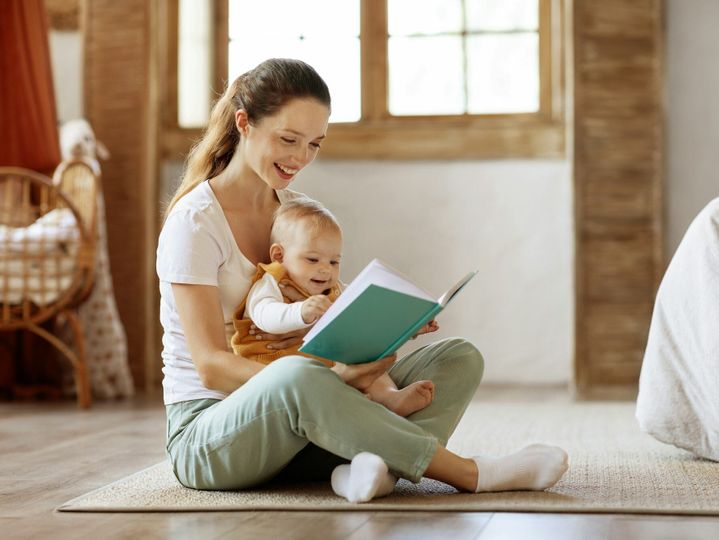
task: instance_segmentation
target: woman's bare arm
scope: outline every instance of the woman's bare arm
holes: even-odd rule
[[[217,287],[204,285],[177,284],[173,282],[172,289],[189,350],[203,384],[209,389],[231,393],[266,366],[236,355],[228,350],[223,314]]]

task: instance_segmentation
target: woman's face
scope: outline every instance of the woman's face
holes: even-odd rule
[[[272,116],[264,117],[253,125],[245,123],[244,130],[241,139],[244,160],[248,167],[273,189],[284,189],[292,182],[301,169],[313,161],[319,151],[320,145],[326,134],[329,116],[329,108],[313,98],[297,98],[288,102]],[[238,117],[238,124],[242,130],[242,120]]]

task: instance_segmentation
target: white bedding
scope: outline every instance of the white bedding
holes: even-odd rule
[[[636,413],[641,429],[661,441],[688,450],[701,457],[719,461],[719,197],[708,204],[693,221],[686,233],[669,266],[658,291],[640,378]]]
[[[72,282],[75,269],[75,257],[79,241],[79,233],[74,215],[69,209],[64,208],[50,211],[30,225],[22,228],[0,225],[0,303],[19,304],[25,297],[38,305],[45,305],[55,301]]]

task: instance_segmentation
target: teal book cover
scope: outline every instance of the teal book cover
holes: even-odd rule
[[[412,336],[403,337],[422,321],[432,314],[438,306],[437,303],[398,292],[375,285],[369,285],[355,300],[312,339],[301,347],[299,351],[346,364],[363,363],[376,360],[391,354],[391,348],[396,342],[401,341],[397,348]]]
[[[473,271],[457,283],[438,300],[434,300],[427,292],[419,288],[408,278],[375,258],[347,288],[333,305],[314,326],[306,336],[300,352],[347,364],[357,364],[371,362],[392,354],[441,311],[451,299],[477,273]]]

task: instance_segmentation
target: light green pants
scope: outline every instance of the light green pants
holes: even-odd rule
[[[483,373],[483,358],[474,346],[464,339],[452,338],[431,344],[398,360],[388,372],[400,389],[418,380],[429,379],[435,383],[435,398],[429,406],[405,418],[368,399],[359,391],[344,383],[340,377],[320,362],[297,356],[283,358],[272,363],[223,400],[203,399],[167,405],[168,453],[178,480],[187,487],[215,490],[248,488],[276,478],[287,481],[328,479],[334,467],[365,451],[380,455],[394,474],[415,482],[421,479],[439,444],[445,445],[475,392]]]

